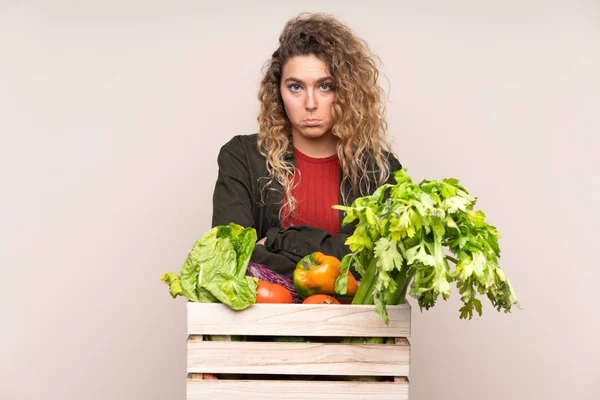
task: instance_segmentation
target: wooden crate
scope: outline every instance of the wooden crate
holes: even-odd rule
[[[401,400],[409,398],[409,373],[410,345],[406,337],[410,335],[410,308],[408,304],[388,307],[390,322],[388,326],[374,312],[374,306],[349,305],[257,304],[242,311],[234,311],[221,304],[197,303],[189,302],[187,306],[188,319],[187,368],[187,400],[228,399],[308,399],[367,399],[371,400],[388,399]],[[214,341],[202,340],[208,335],[275,336],[294,336],[311,337],[311,342],[235,341]],[[328,337],[395,337],[394,344],[342,344]],[[203,379],[203,373],[224,374],[225,379]],[[358,377],[387,377],[386,381],[359,381]]]

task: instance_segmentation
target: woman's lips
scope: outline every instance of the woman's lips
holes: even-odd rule
[[[307,119],[303,121],[304,125],[309,126],[317,126],[321,124],[322,122],[322,120],[314,119]]]

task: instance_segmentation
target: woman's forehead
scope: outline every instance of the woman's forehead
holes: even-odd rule
[[[326,63],[319,58],[313,55],[298,55],[300,56],[295,56],[287,60],[283,67],[282,74],[282,79],[285,80],[289,78],[295,78],[295,80],[307,81],[314,80],[316,81],[325,78],[329,77],[330,74]]]

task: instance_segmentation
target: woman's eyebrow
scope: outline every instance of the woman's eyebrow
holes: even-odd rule
[[[293,77],[289,77],[283,82],[294,82],[304,84],[304,83],[301,79]],[[319,83],[330,80],[333,80],[332,76],[327,76],[317,80],[316,83]]]

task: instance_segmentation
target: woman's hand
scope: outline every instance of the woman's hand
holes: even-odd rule
[[[258,245],[263,245],[264,247],[267,237],[265,237],[255,243]]]

